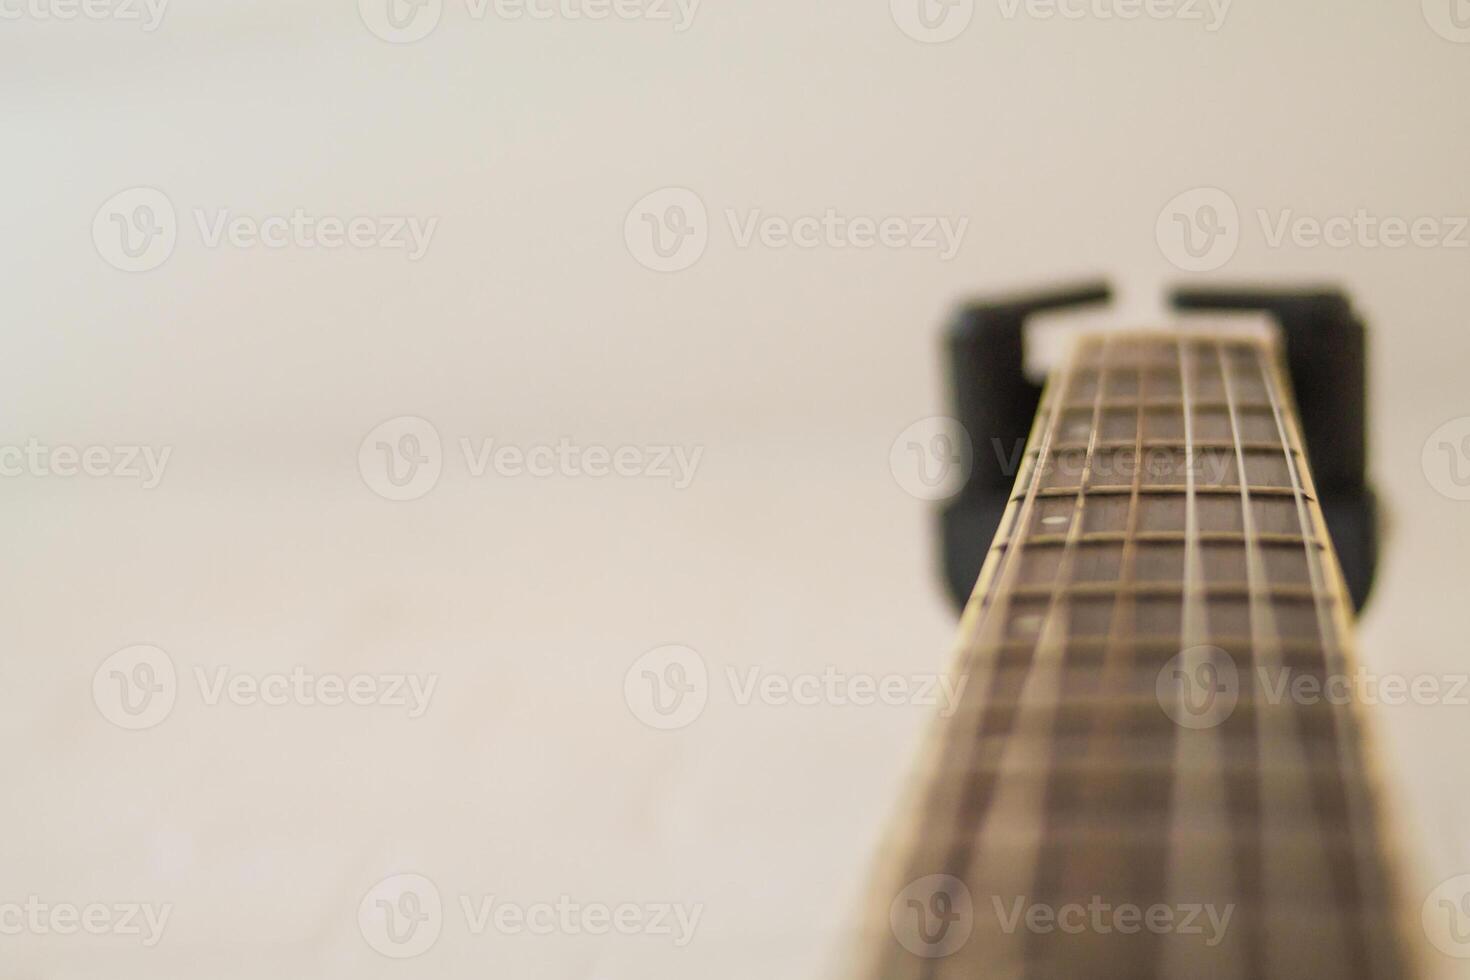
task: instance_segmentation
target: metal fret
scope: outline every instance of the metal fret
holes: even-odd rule
[[[1301,440],[1272,347],[1254,341],[1127,335],[1090,339],[1048,386],[1004,517],[962,625],[959,672],[967,681],[966,696],[932,741],[914,817],[903,826],[898,865],[874,903],[881,945],[868,966],[875,980],[993,977],[1407,978],[1394,936],[1392,893],[1351,707],[1336,702],[1294,703],[1271,692],[1279,676],[1326,680],[1353,672],[1349,604],[1313,491]],[[992,902],[1088,902],[1096,898],[1145,907],[1211,902],[1237,910],[1236,927],[1208,948],[1184,933],[1006,929]],[[1224,667],[1232,671],[1231,708],[1206,725],[1178,715],[1192,706],[1188,690],[1167,687],[1173,671],[1186,677]],[[960,898],[969,900],[964,942],[935,940]],[[928,908],[904,889],[934,888],[941,881],[944,901]],[[935,930],[905,933],[902,920],[935,913]]]

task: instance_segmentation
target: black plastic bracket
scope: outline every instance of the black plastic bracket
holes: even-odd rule
[[[1366,330],[1345,295],[1339,290],[1213,289],[1182,288],[1170,294],[1174,309],[1195,312],[1265,312],[1278,322],[1315,486],[1355,607],[1361,610],[1370,593],[1378,556],[1377,502],[1367,480],[1366,374]],[[1034,313],[1108,301],[1111,295],[1107,283],[1095,282],[1072,288],[973,303],[963,307],[946,332],[954,415],[972,437],[974,465],[966,484],[941,513],[944,573],[952,600],[960,608],[968,599],[1004,512],[1015,477],[1013,448],[1026,440],[1039,403],[1040,387],[1026,378],[1023,367],[1026,322]]]
[[[973,462],[967,482],[941,513],[944,572],[952,599],[960,609],[968,600],[1006,507],[1015,478],[1012,449],[1025,443],[1039,406],[1041,387],[1027,378],[1024,371],[1025,326],[1032,315],[1042,312],[1108,302],[1112,294],[1106,282],[1087,282],[1074,287],[972,303],[962,308],[947,328],[945,340],[954,415],[971,437]]]

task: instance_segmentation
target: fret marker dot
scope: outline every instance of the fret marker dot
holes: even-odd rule
[[[1018,618],[1015,624],[1018,630],[1024,633],[1034,633],[1038,632],[1041,626],[1042,619],[1041,615],[1029,614]]]
[[[1045,525],[1051,525],[1053,526],[1068,523],[1068,517],[1064,515],[1052,515],[1043,518],[1041,523]]]

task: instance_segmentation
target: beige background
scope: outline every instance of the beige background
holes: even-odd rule
[[[5,626],[0,901],[172,903],[165,939],[149,950],[127,936],[0,936],[7,977],[809,977],[830,969],[928,713],[919,707],[737,705],[724,672],[911,674],[940,670],[954,623],[935,576],[930,505],[906,493],[889,468],[889,446],[911,422],[944,410],[935,331],[959,296],[1100,271],[1120,283],[1124,314],[1153,323],[1160,286],[1183,277],[1154,231],[1165,205],[1190,188],[1218,187],[1238,208],[1239,250],[1207,279],[1341,280],[1373,326],[1373,466],[1395,521],[1362,643],[1374,669],[1414,675],[1463,673],[1469,503],[1447,498],[1448,460],[1426,472],[1420,454],[1437,427],[1470,414],[1467,248],[1270,245],[1257,215],[1468,216],[1470,46],[1437,33],[1448,5],[1236,0],[1217,31],[1189,19],[1045,18],[982,0],[957,38],[935,45],[906,36],[886,2],[704,2],[684,32],[665,21],[472,18],[462,0],[448,0],[436,31],[413,45],[380,41],[351,2],[174,1],[154,32],[120,21],[0,21],[0,177],[6,186],[0,445],[172,447],[164,481],[26,474],[0,479]],[[1417,863],[1414,905],[1440,880],[1470,871],[1470,800],[1465,787],[1470,708],[1439,704],[1377,713]],[[468,935],[458,897],[703,905],[696,941],[678,950],[666,936]],[[300,665],[316,673],[436,673],[440,684],[423,718],[388,708],[206,704],[194,669],[259,675]],[[695,480],[470,477],[456,448],[460,437],[516,444],[675,445],[704,450]],[[435,216],[429,252],[205,247],[193,214]],[[933,250],[739,247],[724,211],[794,218],[831,208],[848,217],[967,217],[961,250],[946,263]],[[680,731],[650,730],[624,704],[624,674],[643,653],[669,643],[697,649],[715,679],[704,714]],[[438,943],[416,960],[380,957],[359,932],[357,905],[378,880],[405,871],[431,878],[448,910]],[[445,442],[443,479],[418,501],[383,501],[359,473],[358,446],[379,422],[408,414],[430,420]],[[181,682],[173,713],[146,731],[122,731],[93,703],[92,678],[108,655],[136,643],[167,650]],[[115,193],[141,185],[163,191],[178,213],[178,246],[158,269],[118,272],[93,242],[93,217]],[[708,248],[683,272],[650,272],[625,242],[624,219],[643,196],[666,186],[693,190],[707,209]]]

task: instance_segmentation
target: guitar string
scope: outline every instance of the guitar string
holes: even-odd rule
[[[1050,392],[1050,417],[1041,428],[1042,435],[1036,462],[1019,508],[1007,517],[1009,534],[1004,542],[996,592],[985,617],[987,629],[974,631],[983,639],[998,632],[1004,637],[1009,620],[1014,581],[1019,577],[1021,547],[1030,532],[1038,493],[1055,450],[1056,435],[1071,388],[1072,369],[1070,364],[1060,385]],[[1219,361],[1226,388],[1226,404],[1229,411],[1241,495],[1243,539],[1247,553],[1247,591],[1251,608],[1251,647],[1279,659],[1283,639],[1276,630],[1265,628],[1273,622],[1268,590],[1258,588],[1266,579],[1260,545],[1261,535],[1250,504],[1250,490],[1234,382],[1223,347],[1217,343],[1214,352]],[[1193,398],[1191,375],[1180,343],[1176,350],[1181,381],[1181,403],[1186,431],[1186,547],[1189,554],[1186,567],[1184,625],[1185,635],[1200,638],[1209,609],[1200,574],[1202,562],[1199,552],[1201,536],[1194,472],[1198,447],[1190,408]],[[1107,372],[1099,369],[1087,458],[1081,483],[1074,499],[1074,515],[1063,552],[1068,574],[1058,573],[1059,594],[1048,607],[1047,624],[1051,633],[1057,630],[1059,606],[1065,612],[1071,590],[1070,573],[1083,523],[1084,502],[1093,472],[1103,407],[1109,379]],[[1319,634],[1324,632],[1320,620],[1327,595],[1321,587],[1320,569],[1311,562],[1314,539],[1307,534],[1305,492],[1291,456],[1291,440],[1286,436],[1284,415],[1274,389],[1273,376],[1261,371],[1263,386],[1270,398],[1281,444],[1292,479],[1291,496],[1295,499],[1301,533],[1294,539],[1308,550],[1308,570],[1312,580],[1311,591],[1319,619]],[[1123,537],[1125,550],[1131,549],[1136,560],[1137,537],[1138,482],[1141,478],[1142,454],[1135,456],[1134,486],[1129,502],[1128,531]],[[955,815],[961,825],[951,839],[959,845],[952,854],[969,853],[966,826],[973,833],[976,827],[969,809],[961,805]],[[1144,406],[1146,397],[1140,369],[1135,418],[1134,448],[1140,450],[1144,442]],[[966,657],[972,663],[995,658],[1000,645],[970,644]],[[1118,624],[1119,609],[1115,608],[1109,628],[1109,646]],[[1053,677],[1051,707],[1054,712],[1060,676]],[[983,687],[971,687],[971,697],[978,697],[984,709]],[[1268,778],[1264,757],[1256,777],[1263,782]],[[976,719],[976,738],[970,746],[978,745],[983,709]],[[924,975],[929,977],[941,964],[929,960]],[[1009,751],[1013,735],[1001,739],[1002,751]],[[1039,675],[1028,671],[1024,683],[1034,685]],[[1265,350],[1256,348],[1257,370]],[[1258,607],[1267,611],[1263,617],[1255,615]],[[1217,777],[1222,771],[1218,764],[1213,768]],[[1176,861],[1170,860],[1170,869],[1178,868]],[[1263,716],[1257,712],[1257,723],[1262,724]],[[1001,766],[1002,775],[1012,767]],[[982,657],[989,646],[990,657]],[[1176,761],[1175,776],[1180,772]],[[1049,776],[1056,770],[1048,768]],[[983,810],[980,822],[984,826]]]
[[[1235,460],[1239,475],[1252,646],[1248,670],[1241,680],[1242,693],[1249,689],[1255,716],[1256,786],[1255,817],[1251,824],[1255,837],[1251,901],[1258,914],[1244,925],[1258,934],[1251,948],[1265,961],[1260,968],[1265,975],[1298,976],[1325,969],[1337,976],[1343,968],[1336,949],[1316,949],[1298,942],[1272,913],[1278,896],[1288,894],[1294,885],[1328,880],[1324,862],[1315,862],[1310,875],[1303,876],[1292,860],[1296,846],[1287,834],[1292,816],[1310,811],[1310,772],[1295,710],[1276,710],[1261,697],[1274,676],[1284,676],[1280,630],[1272,603],[1268,573],[1261,548],[1244,446],[1241,440],[1236,368],[1220,349],[1220,363],[1231,427],[1236,436]],[[1265,383],[1261,349],[1253,350],[1254,368]],[[1330,903],[1331,895],[1320,895],[1316,900]]]
[[[963,788],[955,797],[948,833],[935,839],[939,852],[938,868],[931,867],[923,856],[924,843],[918,844],[919,859],[905,874],[927,875],[935,871],[965,880],[977,842],[977,829],[983,825],[1000,769],[980,765],[996,674],[995,654],[1003,645],[1014,583],[1020,569],[1019,548],[1034,518],[1038,491],[1052,456],[1067,397],[1076,374],[1076,359],[1069,359],[1064,368],[1049,381],[1044,395],[1051,404],[1042,406],[1049,414],[1040,427],[1040,438],[1035,458],[1024,472],[1026,481],[1021,502],[1006,533],[1006,540],[992,545],[992,554],[998,556],[988,607],[978,587],[969,607],[971,635],[961,639],[963,662],[962,675],[969,678],[967,699],[975,705],[972,711],[962,711],[959,717],[971,723],[949,725],[951,737],[943,744],[958,746],[957,756],[968,763],[960,769]],[[883,979],[896,978],[915,966],[914,960],[892,946],[894,962],[882,973]],[[920,980],[937,978],[946,961],[921,957],[916,966]],[[929,795],[935,813],[944,813],[942,802],[948,788],[944,778],[934,778]],[[943,750],[933,763],[937,772],[944,772],[949,753]],[[924,837],[923,821],[916,821],[911,832]],[[998,732],[1002,753],[1009,736]],[[988,584],[982,572],[981,586]]]
[[[1090,881],[1096,869],[1079,865],[1107,858],[1077,846],[1059,833],[1061,812],[1056,801],[1069,775],[1055,746],[1060,736],[1058,719],[1054,719],[1041,786],[1043,795],[1040,805],[1041,838],[1045,846],[1034,864],[1029,894],[1037,896],[1071,896],[1080,892],[1068,886],[1075,880]],[[1074,560],[1059,562],[1054,588],[1069,598],[1077,595],[1079,577],[1076,570],[1086,523],[1099,442],[1103,440],[1107,414],[1113,409],[1109,399],[1115,377],[1131,373],[1138,384],[1137,360],[1127,360],[1132,349],[1116,342],[1112,336],[1106,337],[1098,361],[1098,388],[1089,437],[1089,455],[1084,478],[1080,479],[1073,523],[1075,532],[1063,546],[1064,558],[1070,550]],[[1123,608],[1121,581],[1125,574],[1121,552],[1128,546],[1121,544],[1119,569],[1112,582],[1112,588],[1091,600],[1109,609],[1106,647],[1117,647]],[[1141,475],[1139,448],[1141,444],[1141,395],[1135,387],[1133,502]],[[1074,651],[1072,632],[1068,627],[1057,686],[1059,699],[1065,694],[1066,678],[1071,675],[1076,686],[1075,668],[1068,663]],[[1026,960],[1029,964],[1043,958],[1040,951],[1055,936],[1038,934],[1029,937]],[[1103,720],[1089,711],[1083,745],[1090,745],[1092,730]],[[1093,795],[1101,788],[1085,780],[1073,791]],[[1100,691],[1083,692],[1083,698],[1100,698]],[[1115,449],[1110,454],[1113,465],[1118,465]],[[1091,753],[1084,747],[1084,759]],[[1106,676],[1107,667],[1098,676]]]
[[[1014,722],[1001,747],[1000,774],[987,811],[980,819],[978,855],[965,870],[965,880],[975,880],[975,868],[987,871],[987,891],[1007,902],[1027,897],[1039,863],[1047,823],[1045,788],[1054,756],[1050,746],[1060,703],[1071,602],[1065,586],[1054,589],[1037,631],[1037,639],[1014,710]],[[1073,514],[1054,581],[1059,587],[1071,576],[1084,521],[1084,505],[1096,454],[1111,339],[1104,336],[1100,349],[1087,447],[1073,505]],[[984,965],[992,969],[1007,963],[1025,964],[1026,937],[1005,930],[988,945],[974,943],[971,956],[984,955]],[[1011,558],[1019,568],[1024,551],[1018,548]],[[1065,481],[1066,470],[1057,463],[1058,478]],[[1036,477],[1038,484],[1046,478],[1044,469]]]
[[[1232,903],[1234,891],[1234,856],[1200,846],[1193,839],[1202,829],[1217,840],[1229,834],[1229,816],[1225,806],[1219,726],[1207,723],[1203,727],[1179,728],[1175,733],[1175,751],[1170,803],[1167,902],[1172,909],[1201,901]],[[1194,441],[1195,346],[1181,337],[1177,339],[1185,449],[1185,568],[1179,668],[1185,678],[1199,678],[1214,661],[1205,644],[1209,637],[1208,610],[1205,600],[1196,468],[1200,465]],[[1161,948],[1160,973],[1168,977],[1197,975],[1201,947],[1193,938],[1175,930],[1167,934]],[[1227,930],[1213,954],[1222,980],[1240,977],[1240,957],[1227,954],[1240,946],[1237,938]],[[1187,697],[1183,684],[1177,694],[1181,703]],[[1175,711],[1189,711],[1187,704],[1178,703]]]
[[[1342,946],[1351,976],[1366,978],[1393,974],[1394,969],[1389,963],[1393,953],[1380,952],[1368,938],[1376,931],[1369,916],[1368,903],[1363,901],[1363,881],[1372,876],[1364,862],[1376,860],[1372,841],[1364,848],[1355,822],[1359,817],[1349,803],[1349,787],[1354,783],[1345,767],[1355,763],[1342,757],[1353,750],[1349,744],[1356,732],[1340,730],[1351,723],[1351,713],[1339,711],[1329,705],[1334,725],[1333,740],[1340,757],[1328,786],[1314,785],[1313,800],[1327,812],[1319,811],[1319,821],[1325,823],[1331,811],[1321,800],[1324,791],[1343,798],[1352,855],[1348,862],[1335,862],[1327,855],[1325,839],[1321,847],[1337,892],[1337,908],[1358,915],[1359,928],[1346,929],[1347,914],[1335,917],[1344,941]],[[1277,430],[1283,449],[1302,537],[1312,542],[1327,533],[1313,517],[1313,508],[1308,506],[1304,479],[1295,462],[1303,447],[1293,420],[1289,427],[1278,389],[1281,375],[1279,365],[1273,375],[1278,383],[1266,385]],[[1328,649],[1345,645],[1346,637],[1335,637],[1322,565],[1322,550],[1310,543],[1305,545],[1323,673],[1329,669]]]

